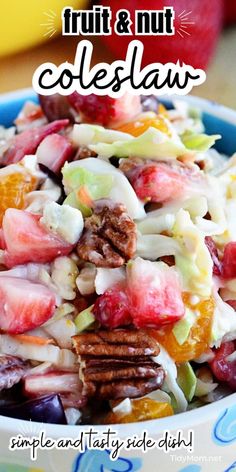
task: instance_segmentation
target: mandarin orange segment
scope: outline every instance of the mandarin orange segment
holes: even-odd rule
[[[11,208],[15,208],[20,209],[24,208],[25,204],[24,199],[26,194],[31,191],[35,189],[36,185],[36,178],[26,173],[20,172],[16,172],[0,177],[0,197],[1,195],[0,204],[0,224],[2,224],[2,220],[6,209]]]
[[[112,412],[108,414],[105,420],[105,424],[130,423],[134,422],[138,422],[156,419],[164,417],[174,415],[173,409],[169,403],[162,402],[158,402],[147,397],[148,398],[144,398],[135,400],[131,400],[132,407],[132,411],[128,414],[124,414]]]
[[[178,342],[172,331],[174,326],[168,326],[160,330],[150,330],[153,336],[167,351],[172,358],[178,363],[190,361],[199,357],[208,350],[211,335],[214,307],[213,299],[203,300],[193,307],[190,303],[189,299],[185,294],[184,299],[185,305],[191,309],[198,311],[199,315],[198,315],[195,323],[191,329],[187,340],[181,345]]]
[[[165,118],[169,119],[169,116],[168,111],[164,105],[160,103],[158,109],[159,114],[163,115]]]
[[[155,116],[157,117],[147,118],[140,118],[139,120],[121,125],[116,130],[126,133],[130,134],[135,137],[137,137],[144,133],[146,131],[151,127],[153,127],[166,134],[170,135],[170,131],[163,116],[159,115]]]

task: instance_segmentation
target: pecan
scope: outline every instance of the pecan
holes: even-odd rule
[[[99,359],[96,364],[91,365],[90,361],[88,358],[86,361],[86,368],[84,372],[84,381],[103,382],[109,382],[116,379],[125,378],[129,379],[132,378],[152,378],[156,376],[156,373],[159,368],[157,364],[153,361],[149,360],[149,362],[143,362],[138,360],[130,362],[129,360],[122,359],[120,363],[115,360],[109,360],[108,364],[103,361],[101,366],[101,360]],[[114,370],[110,370],[112,365],[113,369]]]
[[[85,146],[80,146],[82,147],[79,147],[74,159],[75,160],[80,160],[91,157],[97,157],[97,154],[93,151],[89,149],[89,148]]]
[[[157,343],[147,332],[140,330],[115,330],[111,331],[101,331],[81,334],[73,337],[73,342],[77,353],[80,359],[80,376],[83,383],[83,395],[109,400],[120,399],[128,397],[133,398],[139,397],[159,388],[163,383],[165,375],[164,371],[157,363],[153,361],[151,356],[156,356],[159,352],[159,347]]]
[[[23,377],[28,369],[28,363],[18,358],[13,356],[9,356],[1,355],[0,358],[0,391],[4,389],[8,389],[19,382]]]
[[[128,176],[130,172],[131,171],[138,166],[143,166],[144,164],[144,163],[143,159],[136,157],[132,157],[130,158],[126,158],[122,159],[119,165],[119,169],[126,175]]]
[[[130,356],[134,357],[145,356],[155,356],[159,354],[159,347],[155,340],[146,332],[142,330],[124,330],[102,331],[81,334],[73,337],[75,348],[78,355],[83,355],[102,356],[104,357],[112,355],[118,357],[125,357]]]
[[[122,266],[128,260],[134,256],[136,249],[136,226],[132,219],[127,214],[125,206],[108,200],[103,199],[97,201],[94,210],[93,215],[85,220],[85,228],[77,246],[77,252],[80,258],[93,263],[98,267],[109,267],[113,268]]]
[[[107,384],[103,384],[97,387],[95,395],[99,398],[104,399],[113,399],[113,400],[129,398],[135,398],[144,396],[151,392],[160,388],[164,382],[165,374],[163,369],[160,366],[155,377],[151,379],[147,380],[133,380],[113,382]]]

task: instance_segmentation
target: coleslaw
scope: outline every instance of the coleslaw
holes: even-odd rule
[[[26,103],[10,129],[0,129],[0,351],[0,414],[37,421],[40,413],[42,421],[65,424],[94,424],[125,423],[155,419],[196,408],[236,391],[236,244],[235,221],[236,199],[236,158],[221,155],[213,148],[220,135],[209,136],[205,133],[200,112],[178,100],[169,111],[154,97],[82,97],[75,93],[67,98],[58,96],[40,97],[40,105]]]

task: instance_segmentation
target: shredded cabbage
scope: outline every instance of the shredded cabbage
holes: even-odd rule
[[[133,188],[124,174],[109,163],[97,158],[87,158],[82,160],[73,162],[64,166],[62,170],[64,179],[63,180],[66,187],[67,187],[66,175],[67,177],[69,171],[70,179],[73,171],[76,177],[78,168],[83,169],[98,176],[108,176],[112,178],[112,185],[108,197],[114,201],[125,205],[130,216],[135,219],[142,219],[145,215],[144,206],[137,197]]]
[[[188,103],[177,99],[173,101],[174,108],[168,111],[168,116],[172,123],[172,125],[175,129],[180,135],[187,131],[191,131],[195,133],[202,133],[204,130],[204,128],[201,117],[201,110],[190,107]]]
[[[181,134],[181,139],[186,148],[190,150],[194,150],[200,152],[205,152],[214,145],[216,140],[220,139],[222,137],[219,135],[215,135],[209,136],[205,134],[195,134],[191,132],[185,132],[182,136]]]
[[[155,223],[164,222],[164,208],[150,213],[145,219],[138,223],[137,254],[139,256],[153,261],[164,256],[174,256],[176,265],[182,276],[185,290],[204,297],[210,297],[213,284],[212,277],[213,263],[209,252],[205,243],[205,234],[192,221],[189,212],[182,209],[178,210],[175,216],[175,222],[172,229],[169,227],[170,236],[166,236],[161,234],[148,234],[149,231],[154,233],[158,227]],[[171,216],[169,207],[167,215]],[[169,219],[173,223],[173,218]],[[143,233],[140,232],[140,228]]]
[[[165,160],[176,159],[176,158],[192,152],[201,152],[210,148],[219,136],[217,135],[211,136],[201,135],[199,140],[195,135],[195,140],[186,139],[187,144],[189,147],[185,146],[184,141],[180,139],[176,132],[171,138],[167,134],[163,133],[155,128],[151,127],[141,135],[135,138],[134,137],[128,140],[118,140],[110,144],[101,141],[97,144],[93,144],[89,145],[89,148],[100,156],[107,158],[114,156],[120,158],[136,156],[145,159],[150,158],[156,160]]]
[[[112,143],[118,141],[127,141],[132,140],[132,136],[129,134],[110,129],[107,129],[101,126],[90,124],[75,124],[73,128],[72,135],[72,140],[76,146],[86,146],[94,144],[103,143],[108,143],[106,144]]]
[[[64,367],[65,369],[74,366],[77,362],[77,358],[75,354],[70,350],[66,349],[61,349],[57,346],[51,345],[38,345],[30,343],[20,341],[13,337],[8,335],[0,335],[0,348],[1,352],[5,354],[12,355],[25,359],[35,360],[41,362],[49,362],[57,366]]]
[[[175,256],[176,267],[178,268],[183,278],[185,290],[204,297],[209,297],[211,294],[213,283],[212,278],[213,264],[211,256],[205,243],[205,236],[193,223],[188,212],[187,211],[180,209],[176,217],[176,222],[173,231],[173,237],[179,243],[181,250]]]
[[[179,345],[182,345],[188,338],[191,329],[196,320],[196,315],[193,310],[190,310],[187,306],[185,309],[185,314],[183,318],[176,323],[175,324],[172,331]]]
[[[189,362],[185,362],[185,363],[180,364],[177,369],[178,374],[177,379],[177,381],[180,387],[184,393],[186,398],[188,402],[192,401],[193,398],[195,394],[197,383],[197,379],[195,374]]]
[[[171,237],[166,236],[157,234],[150,234],[152,235],[147,234],[141,235],[143,234],[138,233],[137,242],[137,246],[136,255],[145,259],[150,259],[148,260],[154,261],[159,258],[165,256],[169,256],[173,255],[176,256],[180,250],[179,243]]]
[[[108,196],[112,188],[113,184],[113,175],[105,174],[99,174],[95,172],[90,171],[85,168],[79,166],[75,166],[71,164],[66,164],[63,168],[62,172],[63,176],[63,182],[66,189],[68,193],[74,190],[78,189],[82,186],[86,186],[90,196],[94,199],[104,198]]]
[[[198,378],[197,379],[195,394],[196,397],[201,397],[207,395],[212,392],[217,388],[218,384],[219,383],[207,382],[206,382]]]
[[[138,230],[143,234],[159,234],[165,231],[166,232],[170,232],[175,222],[175,215],[170,213],[165,213],[167,214],[161,214],[157,216],[148,216],[144,219],[138,222],[137,225]],[[150,212],[149,215],[150,215],[154,212]]]
[[[95,280],[95,289],[97,294],[100,295],[102,294],[108,289],[114,285],[121,282],[125,281],[126,277],[125,267],[120,267],[122,268],[97,268],[97,270]]]
[[[90,145],[89,148],[101,157],[109,158],[113,156],[120,158],[130,157],[134,156],[146,159],[149,158],[156,160],[172,160],[189,152],[181,141],[177,134],[175,138],[171,138],[167,135],[154,128],[151,127],[141,135],[135,138],[133,137],[127,141],[117,141],[110,144],[100,142],[100,143],[94,145]]]
[[[222,299],[215,288],[213,291],[213,296],[215,303],[215,307],[214,312],[212,329],[211,336],[211,341],[210,345],[218,347],[221,343],[224,336],[236,330],[236,313],[232,307],[228,304],[222,300]]]
[[[160,352],[157,356],[152,359],[156,362],[160,364],[166,372],[165,384],[168,390],[168,394],[170,391],[174,395],[177,405],[177,412],[182,412],[187,410],[188,403],[182,390],[179,386],[177,382],[177,368],[175,363],[164,348],[160,345]]]

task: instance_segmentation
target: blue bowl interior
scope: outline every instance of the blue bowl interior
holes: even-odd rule
[[[1,94],[0,97],[0,125],[2,125],[6,127],[10,127],[13,123],[14,120],[23,106],[26,101],[33,101],[36,103],[38,102],[37,97],[33,91],[31,91],[33,92],[28,94],[23,97],[18,98],[18,97],[9,102],[3,101],[1,101]]]
[[[205,112],[203,114],[203,121],[207,134],[220,134],[222,137],[222,139],[216,142],[215,148],[220,152],[230,156],[236,151],[236,125],[233,124],[222,119]],[[0,98],[0,125],[3,125],[7,127],[11,126],[13,122],[26,100],[30,100],[37,103],[37,97],[33,91],[22,97],[17,97],[12,100],[9,103],[5,101],[1,102],[1,95]],[[171,100],[161,100],[168,108],[172,107],[171,106]]]

